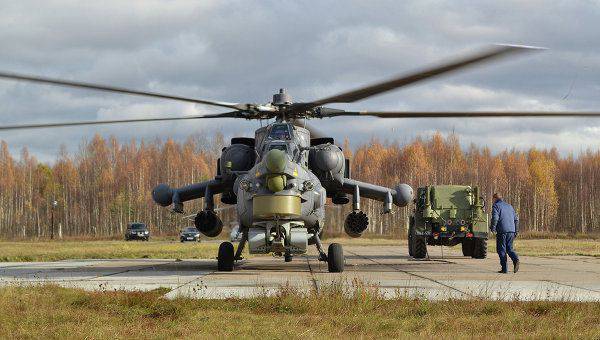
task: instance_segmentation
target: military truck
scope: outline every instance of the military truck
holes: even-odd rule
[[[469,256],[480,260],[487,256],[487,242],[489,231],[488,215],[484,212],[485,200],[480,197],[478,187],[458,185],[434,185],[418,188],[413,213],[409,218],[408,231],[409,255],[419,259],[427,257],[427,245],[433,246],[438,245],[449,246],[462,245],[462,252],[464,256]]]

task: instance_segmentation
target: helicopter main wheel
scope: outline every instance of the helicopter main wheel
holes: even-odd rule
[[[327,260],[328,264],[328,272],[343,272],[345,259],[344,258],[342,245],[337,243],[333,243],[329,245],[328,250]]]
[[[284,257],[284,261],[287,262],[291,262],[292,260],[292,255],[290,254],[285,254]]]
[[[234,245],[230,242],[222,242],[219,247],[218,254],[218,271],[233,271],[234,263]]]

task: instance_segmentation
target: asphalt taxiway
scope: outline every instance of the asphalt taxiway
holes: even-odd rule
[[[406,246],[345,246],[346,264],[344,273],[334,274],[327,272],[327,264],[317,261],[315,253],[294,258],[291,263],[284,263],[283,259],[266,256],[253,257],[238,264],[233,272],[216,272],[216,260],[124,259],[69,260],[53,262],[10,262],[0,263],[0,285],[30,285],[52,283],[67,287],[77,287],[90,290],[147,290],[163,287],[171,288],[166,297],[218,298],[241,297],[275,293],[285,286],[290,286],[303,291],[330,289],[334,287],[351,291],[358,285],[376,289],[386,297],[403,296],[437,299],[460,298],[483,298],[509,300],[553,300],[600,301],[600,258],[581,256],[521,257],[521,271],[516,274],[498,274],[498,257],[491,253],[487,259],[477,260],[461,256],[458,248],[431,247],[429,260],[415,260],[408,257]]]

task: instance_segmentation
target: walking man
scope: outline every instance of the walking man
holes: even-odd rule
[[[518,217],[513,207],[509,204],[505,202],[500,194],[496,193],[493,196],[492,220],[490,229],[492,233],[496,233],[496,242],[497,252],[500,259],[501,269],[498,273],[507,273],[507,253],[513,263],[514,273],[517,273],[519,269],[519,258],[513,247],[513,242],[518,233],[519,221]]]

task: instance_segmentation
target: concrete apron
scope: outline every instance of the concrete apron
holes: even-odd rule
[[[117,290],[150,290],[162,287],[171,289],[165,297],[217,298],[246,297],[276,294],[287,288],[306,293],[334,290],[352,293],[358,287],[375,292],[387,298],[403,297],[442,300],[453,298],[477,298],[507,300],[543,300],[600,301],[600,258],[576,256],[532,257],[522,256],[520,273],[498,274],[499,264],[496,254],[490,254],[489,259],[477,260],[461,256],[460,247],[444,248],[443,255],[440,247],[430,247],[430,258],[426,260],[415,260],[408,257],[406,246],[345,246],[346,264],[345,272],[337,274],[327,273],[327,263],[317,261],[315,252],[296,257],[292,262],[286,263],[280,258],[261,256],[242,261],[233,272],[216,272],[216,260],[125,259],[107,260],[71,260],[52,262],[34,262],[0,263],[0,285],[34,285],[50,283],[96,291]]]

